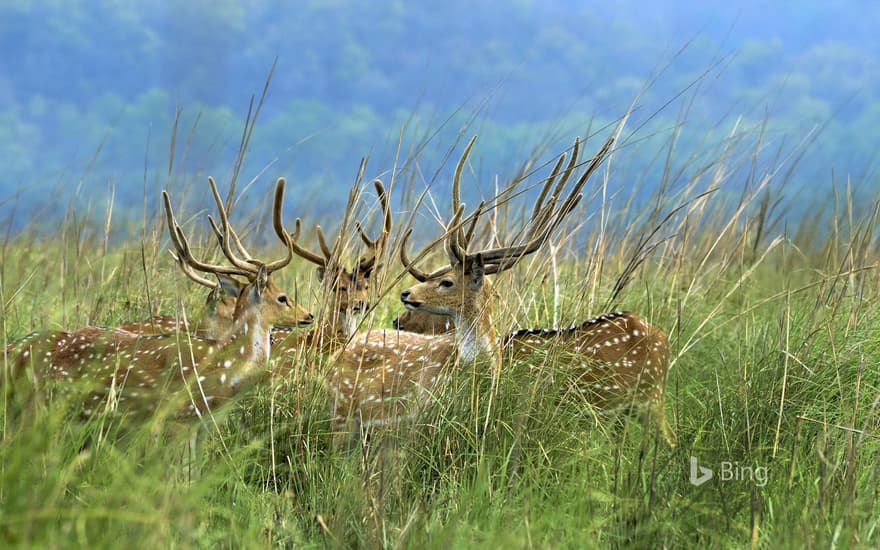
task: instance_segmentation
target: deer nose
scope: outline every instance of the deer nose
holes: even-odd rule
[[[402,301],[406,301],[410,295],[411,294],[409,290],[406,290],[401,292],[401,299]]]
[[[360,313],[366,311],[370,308],[370,301],[355,301],[349,305],[349,310],[356,313]]]
[[[305,319],[306,322],[311,323],[313,322],[315,318],[313,314],[312,313],[308,313]]]

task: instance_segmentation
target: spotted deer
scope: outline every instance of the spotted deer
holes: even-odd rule
[[[48,384],[61,393],[87,389],[88,395],[82,413],[87,416],[102,410],[124,412],[128,417],[145,418],[163,412],[182,417],[201,416],[244,391],[264,376],[270,349],[270,331],[273,326],[310,325],[313,320],[312,314],[296,304],[272,282],[271,274],[288,265],[294,255],[285,235],[286,257],[265,264],[249,256],[245,259],[230,253],[231,227],[222,215],[221,243],[232,265],[207,264],[193,258],[185,235],[175,220],[167,193],[163,193],[169,230],[180,258],[203,272],[247,279],[237,295],[230,328],[214,338],[204,338],[182,332],[159,335],[139,335],[125,330],[88,328],[77,331],[28,336],[9,351],[13,359],[13,370],[23,374],[36,385]],[[276,200],[283,194],[283,180],[276,187]]]
[[[587,402],[598,410],[607,412],[624,409],[644,409],[657,426],[662,436],[670,447],[675,447],[675,436],[666,419],[664,408],[664,396],[669,360],[669,349],[666,335],[635,314],[617,310],[563,329],[525,329],[512,332],[505,338],[502,349],[504,363],[521,361],[536,369],[542,358],[568,366],[577,390]]]
[[[670,447],[675,447],[675,435],[667,421],[664,410],[664,398],[669,359],[667,336],[634,313],[617,310],[562,329],[534,328],[517,330],[509,333],[504,339],[502,345],[503,364],[520,361],[534,368],[534,363],[543,356],[575,363],[577,389],[587,402],[601,411],[609,411],[637,408],[644,408]],[[428,313],[424,311],[407,311],[394,320],[395,329],[426,334],[442,334],[451,330],[452,322],[448,317]]]
[[[363,315],[370,306],[369,297],[370,284],[387,245],[392,228],[392,217],[389,198],[382,182],[378,179],[373,182],[382,211],[382,227],[378,237],[371,239],[357,220],[353,224],[360,238],[367,247],[367,253],[358,260],[352,270],[346,269],[339,260],[343,242],[343,234],[338,234],[331,248],[320,225],[314,227],[321,253],[314,252],[300,244],[302,221],[297,217],[293,234],[289,236],[293,251],[299,256],[317,266],[317,277],[321,282],[327,301],[324,308],[324,319],[312,330],[307,332],[299,331],[280,343],[285,349],[294,349],[302,347],[328,351],[335,350],[353,335]],[[352,211],[356,188],[349,197],[349,203],[346,213]]]
[[[202,314],[192,326],[183,319],[173,316],[154,316],[145,321],[122,324],[115,328],[144,335],[154,335],[183,330],[190,331],[199,337],[213,338],[230,329],[237,297],[246,283],[231,276],[221,273],[213,273],[217,281],[201,276],[197,271],[207,272],[206,267],[189,255],[183,253],[182,242],[173,234],[171,241],[175,250],[170,253],[181,270],[193,281],[211,289],[206,298]],[[209,176],[209,182],[214,200],[222,223],[225,219],[230,234],[229,247],[223,247],[223,231],[211,220],[212,228],[224,254],[230,253],[253,265],[257,263],[244,247],[234,229],[228,225],[228,215],[213,178]],[[286,181],[283,177],[276,181],[276,190],[281,190],[280,194],[276,193],[273,209],[273,226],[280,239],[285,242],[291,237],[283,227],[281,208],[283,201],[283,191]],[[271,335],[273,344],[277,348],[291,333],[300,334],[304,331],[293,331],[287,328],[273,327]],[[166,217],[170,211],[169,204],[166,208]],[[234,262],[242,260],[229,259]]]
[[[667,336],[634,313],[617,310],[562,329],[533,328],[514,331],[505,336],[502,346],[503,364],[521,360],[532,367],[535,360],[552,353],[569,362],[573,359],[587,368],[576,367],[579,371],[577,389],[590,404],[604,411],[629,408],[634,406],[645,407],[669,446],[675,447],[675,436],[666,419],[664,411],[664,397],[669,359]],[[430,314],[424,311],[407,311],[393,321],[396,329],[427,334],[441,334],[450,330],[452,324],[448,317]]]
[[[462,171],[474,142],[474,137],[466,147],[455,169],[452,194],[452,217],[443,240],[450,264],[429,273],[421,272],[408,257],[406,244],[412,232],[411,228],[404,233],[399,256],[407,270],[420,282],[401,293],[401,301],[408,310],[431,313],[452,318],[456,327],[453,333],[434,336],[396,331],[374,330],[359,335],[333,356],[333,365],[327,376],[331,397],[331,418],[337,446],[346,438],[357,434],[359,429],[396,423],[409,417],[418,407],[431,399],[455,370],[484,361],[496,374],[502,365],[499,344],[492,320],[492,286],[487,277],[512,268],[523,258],[539,250],[553,231],[579,202],[581,189],[609,151],[612,141],[608,141],[563,200],[561,194],[576,164],[579,141],[575,141],[570,162],[562,171],[565,155],[560,158],[544,186],[525,227],[519,232],[521,244],[477,251],[468,251],[476,224],[485,207],[485,202],[466,218],[460,200],[460,180]],[[467,231],[462,226],[470,221]]]
[[[212,266],[203,264],[184,254],[179,237],[172,233],[171,240],[174,249],[171,254],[181,271],[193,281],[210,289],[205,301],[202,313],[194,322],[176,316],[160,315],[151,317],[145,321],[125,323],[114,328],[144,335],[155,335],[182,330],[192,332],[199,337],[214,338],[231,328],[236,301],[246,282],[224,273],[211,271]],[[238,255],[253,266],[257,263],[244,248],[238,235],[228,223],[228,215],[214,179],[209,175],[208,180],[221,222],[225,221],[230,237],[230,245],[236,247]],[[281,241],[286,243],[281,216],[281,211],[286,180],[280,177],[276,182],[276,191],[273,204],[273,225]],[[224,246],[222,241],[224,233],[211,218],[212,228],[224,253],[233,249]],[[166,217],[170,227],[175,223],[169,204],[165,204]],[[202,276],[197,272],[208,273],[214,276],[216,280]],[[276,328],[273,333],[284,329]]]

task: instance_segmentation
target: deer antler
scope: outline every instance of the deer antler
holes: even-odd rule
[[[586,183],[607,155],[614,141],[613,137],[608,139],[591,161],[586,171],[581,176],[558,208],[554,209],[559,200],[562,190],[576,164],[576,156],[579,150],[579,140],[576,139],[573,149],[573,155],[562,177],[553,190],[550,200],[546,205],[542,205],[543,200],[538,202],[533,210],[532,222],[527,232],[527,244],[493,249],[481,252],[486,265],[486,273],[498,273],[512,267],[523,257],[533,253],[543,245],[553,231],[576,206],[582,198],[581,192]],[[540,196],[545,197],[556,176],[551,175]],[[557,168],[561,163],[561,158]]]
[[[355,229],[368,248],[368,252],[358,260],[357,271],[363,272],[371,270],[382,255],[388,242],[392,228],[392,219],[389,196],[382,182],[376,178],[373,183],[382,209],[383,221],[382,229],[376,239],[371,239],[358,221],[354,222]],[[316,235],[320,249],[320,253],[313,252],[301,245],[299,241],[302,233],[302,220],[298,217],[295,222],[294,232],[290,236],[291,248],[300,257],[317,265],[326,268],[333,259],[343,235],[338,234],[334,241],[334,246],[330,246],[321,226],[315,225]],[[346,218],[353,211],[366,165],[366,159],[362,159],[357,179],[349,194],[346,210]],[[346,227],[344,222],[341,227]]]
[[[440,240],[430,243],[424,248],[417,255],[415,260],[410,260],[406,251],[408,239],[412,233],[412,229],[410,226],[406,231],[402,239],[400,249],[400,258],[402,263],[413,277],[422,282],[451,271],[454,268],[452,264],[429,273],[424,272],[415,267],[414,263],[425,256],[431,248],[437,244]],[[448,239],[454,229],[459,223],[464,209],[464,205],[460,205],[448,226],[447,231],[441,239]]]
[[[355,227],[358,232],[360,237],[368,248],[368,253],[359,260],[358,271],[363,272],[369,271],[374,267],[377,260],[383,254],[392,230],[392,220],[389,197],[381,180],[377,179],[373,182],[382,209],[383,217],[383,225],[379,235],[376,239],[370,239],[363,229],[360,222],[355,221]]]
[[[560,172],[567,156],[564,152],[560,156],[543,186],[533,208],[532,213],[526,228],[525,238],[528,244],[511,247],[500,247],[482,251],[483,261],[490,265],[516,251],[522,254],[530,254],[539,248],[553,230],[552,218],[557,214],[557,225],[567,212],[559,217],[559,212],[553,213],[560,196],[573,171],[577,164],[580,143],[577,137],[572,148],[572,153],[568,163],[560,178]],[[569,195],[571,197],[579,194],[580,187],[575,186]],[[569,210],[575,205],[570,205]]]
[[[209,222],[219,241],[224,254],[231,263],[240,268],[256,273],[262,262],[253,258],[247,251],[229,222],[227,212],[216,186],[214,179],[209,176],[209,183],[220,217],[221,225],[219,229],[211,216]],[[279,178],[276,183],[273,204],[273,223],[276,233],[285,245],[288,254],[284,257],[273,262],[265,263],[268,273],[272,273],[288,265],[292,259],[293,253],[286,233],[279,232],[278,225],[281,219],[283,202],[284,190],[286,182],[285,178]],[[237,250],[231,250],[233,245]]]
[[[294,252],[301,257],[325,269],[334,257],[334,251],[328,244],[322,228],[319,224],[315,226],[316,234],[321,252],[320,255],[311,251],[299,244],[302,223],[300,218],[295,219],[295,226],[294,233],[290,237],[291,246]],[[352,209],[356,198],[357,184],[350,191],[346,209],[346,218]],[[358,178],[358,182],[365,167],[362,160],[361,169]],[[342,235],[337,235],[336,241],[334,246],[338,245]]]
[[[170,250],[169,252],[172,257],[186,276],[197,283],[212,289],[216,288],[218,283],[199,275],[189,264],[185,262],[183,257]]]
[[[461,205],[460,194],[460,183],[462,171],[469,156],[477,136],[473,136],[468,143],[459,160],[456,166],[453,179],[452,198],[452,209],[453,213],[457,212]],[[463,263],[467,244],[461,227],[453,227],[451,237],[447,241],[446,247],[448,252],[451,263]]]
[[[163,191],[162,193],[166,215],[166,220],[168,225],[171,241],[177,253],[178,261],[186,264],[195,270],[209,273],[244,276],[250,279],[255,275],[256,270],[243,269],[236,266],[231,267],[215,264],[211,264],[199,261],[193,256],[187,239],[182,229],[178,224],[174,215],[169,196],[167,192]]]
[[[172,254],[185,274],[197,283],[214,288],[216,284],[198,275],[195,271],[210,273],[243,276],[253,281],[261,266],[265,265],[267,273],[271,273],[288,265],[293,255],[290,244],[290,238],[283,230],[281,215],[285,183],[284,179],[280,177],[276,184],[273,207],[273,224],[278,235],[286,245],[287,253],[286,257],[266,264],[252,257],[243,246],[234,230],[229,223],[225,208],[222,203],[213,178],[209,177],[209,182],[219,211],[221,223],[219,227],[209,215],[209,221],[225,255],[233,265],[231,267],[199,261],[193,256],[187,238],[175,218],[168,193],[163,190],[163,200],[172,244],[175,250]],[[230,247],[235,246],[236,252]]]
[[[543,186],[526,226],[520,232],[524,237],[524,243],[468,253],[468,247],[473,236],[478,219],[485,209],[485,202],[481,203],[475,211],[462,222],[463,206],[460,201],[460,180],[461,172],[475,140],[472,137],[458,163],[453,181],[452,204],[455,214],[447,229],[444,242],[451,264],[428,274],[416,269],[405,250],[406,241],[412,230],[407,230],[402,243],[400,257],[407,269],[414,277],[423,282],[447,272],[457,265],[468,265],[478,259],[485,267],[485,273],[490,274],[498,273],[514,266],[522,258],[537,251],[547,240],[552,233],[573,210],[582,198],[581,192],[587,181],[607,154],[614,140],[610,138],[591,162],[588,168],[565,197],[561,199],[565,186],[577,164],[580,142],[577,138],[572,148],[572,155],[563,171],[566,155],[561,155]],[[440,241],[434,241],[416,259],[425,255],[428,249]],[[470,220],[467,231],[462,227]]]
[[[293,251],[302,258],[316,264],[321,267],[326,267],[330,257],[320,256],[310,251],[298,243],[301,234],[302,226],[302,222],[300,218],[296,218],[294,231],[292,235],[290,235],[290,243]],[[319,240],[323,241],[323,234],[320,226],[315,226],[319,236]]]

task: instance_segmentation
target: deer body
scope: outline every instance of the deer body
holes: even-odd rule
[[[392,321],[392,324],[397,330],[422,334],[437,335],[447,333],[454,330],[454,323],[450,317],[435,315],[419,311],[407,310]]]
[[[529,329],[512,332],[505,339],[502,352],[505,362],[528,362],[530,368],[536,368],[535,360],[540,361],[542,355],[563,364],[586,401],[601,411],[612,411],[621,409],[644,408],[656,424],[667,443],[674,447],[675,437],[666,420],[664,409],[664,396],[669,360],[669,349],[666,335],[635,314],[620,311],[602,315],[566,329]]]
[[[264,375],[270,347],[269,332],[273,323],[308,324],[312,314],[293,304],[264,275],[264,280],[247,285],[238,302],[232,330],[221,340],[195,337],[182,332],[153,336],[137,335],[123,330],[90,328],[72,332],[57,332],[29,337],[15,347],[13,353],[18,359],[13,367],[38,383],[49,384],[60,394],[83,390],[89,391],[82,413],[87,416],[101,410],[120,411],[137,418],[147,418],[168,404],[176,416],[199,416],[249,388]]]
[[[283,198],[284,180],[279,178],[275,190],[274,224],[287,249],[287,257],[267,264],[254,259],[246,252],[229,224],[213,180],[209,180],[220,210],[222,231],[210,220],[231,267],[207,264],[193,258],[187,239],[175,219],[167,193],[163,193],[168,225],[179,265],[190,278],[228,295],[217,296],[216,305],[226,307],[234,294],[234,307],[227,323],[225,315],[214,315],[224,324],[215,326],[213,338],[203,338],[182,332],[151,336],[125,330],[90,327],[72,333],[58,332],[26,338],[12,349],[15,380],[24,372],[36,384],[50,381],[60,392],[81,388],[90,391],[82,414],[89,415],[102,408],[126,413],[134,417],[147,417],[161,409],[177,416],[198,416],[249,387],[264,375],[270,349],[270,330],[274,325],[289,326],[311,324],[313,315],[295,303],[271,281],[271,273],[285,267],[293,257],[289,238],[281,227],[281,202]],[[196,270],[215,274],[220,282],[214,283],[197,274]],[[242,283],[231,276],[246,277],[248,282]],[[232,250],[232,242],[239,251]]]
[[[484,280],[482,266],[474,264],[469,271],[459,270],[441,280],[454,283],[449,287],[434,281],[423,282],[403,292],[400,297],[410,311],[432,311],[436,314],[455,318],[455,332],[435,336],[391,330],[370,331],[360,335],[333,356],[333,365],[328,374],[328,383],[333,392],[331,405],[332,429],[343,434],[350,419],[365,427],[393,424],[410,416],[413,408],[437,393],[453,369],[459,369],[483,360],[494,370],[500,363],[496,336],[491,317],[491,292],[489,282]]]

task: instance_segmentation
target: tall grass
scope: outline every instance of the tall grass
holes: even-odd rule
[[[668,333],[674,352],[665,405],[679,444],[670,450],[651,424],[637,417],[604,417],[571,392],[564,354],[536,355],[534,367],[507,365],[496,387],[483,364],[461,370],[415,423],[378,433],[349,452],[333,451],[321,371],[328,360],[308,351],[286,359],[290,371],[202,422],[199,449],[191,453],[189,442],[197,427],[135,425],[109,417],[79,422],[75,402],[37,401],[4,392],[0,445],[0,540],[15,547],[323,547],[350,546],[425,547],[476,546],[583,547],[877,547],[880,537],[880,333],[876,205],[857,204],[848,188],[839,191],[833,209],[819,203],[805,209],[818,214],[802,221],[781,216],[787,159],[758,163],[761,143],[748,147],[735,131],[717,150],[679,162],[668,154],[667,178],[648,201],[615,194],[614,163],[598,180],[584,207],[550,246],[496,282],[496,322],[500,331],[522,326],[563,326],[617,308],[637,312]],[[110,238],[119,227],[109,200],[101,223],[80,219],[73,210],[52,234],[28,228],[5,241],[0,271],[4,344],[33,330],[115,323],[161,312],[197,312],[201,299],[163,251],[167,242],[158,216],[126,229],[129,239]],[[368,326],[387,327],[400,309],[393,296],[409,283],[391,251]],[[322,293],[309,265],[297,263],[280,274],[280,285],[297,289],[297,300],[318,312]],[[747,469],[768,468],[767,482],[720,479],[723,461]],[[691,456],[716,472],[716,478],[697,488],[689,482]],[[415,198],[418,182],[398,173],[391,192]],[[501,234],[519,215],[515,206],[504,206],[493,230]],[[249,232],[262,235],[264,207],[250,213]],[[170,178],[167,185],[183,190],[204,183]],[[354,259],[354,237],[344,245]],[[206,237],[198,247],[213,251]],[[198,229],[200,216],[186,219]],[[271,239],[263,249],[274,257]]]

